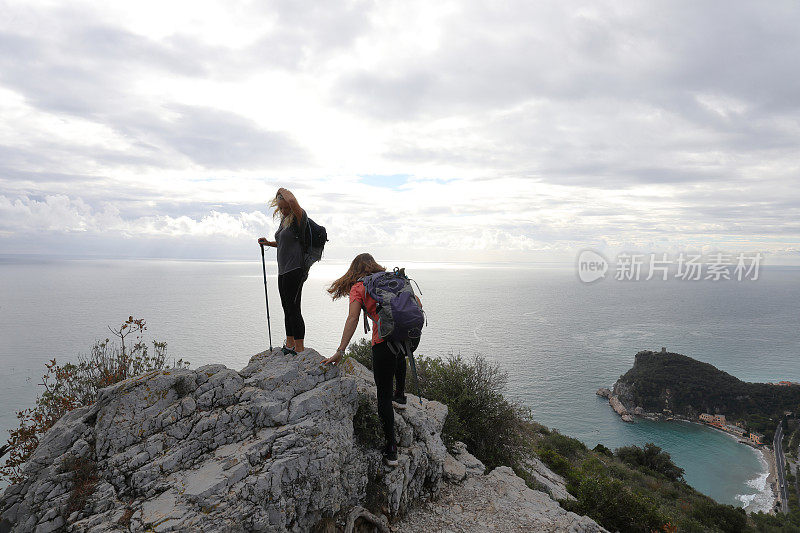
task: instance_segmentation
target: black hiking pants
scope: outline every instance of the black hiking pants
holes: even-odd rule
[[[301,312],[301,303],[302,287],[306,278],[304,268],[298,268],[282,274],[278,275],[278,287],[282,306],[284,314],[286,337],[290,336],[296,339],[300,340],[304,339],[305,329],[305,324]]]
[[[377,389],[378,411],[383,427],[387,445],[396,444],[394,429],[394,414],[392,403],[392,396],[401,396],[405,394],[406,365],[405,355],[401,350],[396,356],[390,349],[385,341],[372,346],[373,373]],[[396,389],[393,390],[393,386],[396,380]]]

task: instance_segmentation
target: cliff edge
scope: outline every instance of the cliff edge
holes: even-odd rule
[[[321,368],[322,357],[312,349],[291,357],[276,350],[255,355],[241,372],[218,365],[153,372],[103,389],[94,405],[67,413],[43,438],[25,469],[25,482],[9,486],[0,498],[0,529],[21,532],[206,531],[339,531],[353,527],[360,508],[367,510],[384,525],[391,521],[399,531],[413,531],[440,506],[463,500],[462,510],[473,509],[463,517],[449,513],[452,526],[468,531],[483,531],[488,522],[553,531],[605,531],[590,519],[567,512],[543,492],[531,490],[507,468],[501,467],[486,475],[482,464],[460,445],[451,456],[440,439],[448,408],[440,403],[409,396],[408,409],[395,413],[400,465],[392,469],[384,468],[379,450],[359,446],[352,423],[358,409],[360,392],[374,411],[375,395],[371,372],[350,358],[339,368]],[[565,490],[554,473],[542,471],[543,478],[554,480],[551,492]],[[437,527],[444,527],[446,520],[438,515]]]

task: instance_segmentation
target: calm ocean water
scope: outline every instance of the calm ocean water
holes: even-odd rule
[[[609,386],[632,365],[636,351],[663,347],[703,360],[746,381],[800,380],[800,317],[796,311],[800,295],[800,269],[763,269],[757,282],[693,282],[681,281],[621,282],[607,279],[588,286],[579,282],[571,267],[404,264],[420,285],[429,320],[419,352],[437,357],[456,352],[468,357],[479,353],[499,363],[509,374],[508,395],[532,408],[537,420],[594,446],[598,441],[609,447],[653,442],[667,450],[685,471],[690,484],[719,501],[754,508],[768,506],[765,465],[757,452],[722,433],[693,424],[645,422],[625,425],[594,392],[599,386]],[[263,286],[260,262],[88,261],[23,261],[8,259],[0,262],[0,431],[15,427],[15,412],[32,404],[45,361],[54,358],[63,362],[89,350],[94,340],[107,337],[106,325],[118,325],[130,315],[147,319],[151,338],[167,341],[171,357],[189,359],[194,367],[217,362],[236,369],[244,367],[251,355],[267,347]],[[347,306],[343,301],[332,302],[323,288],[346,269],[343,264],[318,264],[304,289],[303,304],[307,325],[306,344],[329,356],[339,342]],[[283,336],[282,315],[277,293],[274,265],[268,266],[273,343],[280,346]]]

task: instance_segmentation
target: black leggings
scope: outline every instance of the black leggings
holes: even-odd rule
[[[387,444],[396,444],[394,432],[394,414],[392,406],[392,400],[393,392],[397,396],[404,396],[406,372],[406,358],[402,352],[398,355],[393,354],[385,341],[372,346],[373,373],[377,389],[378,413],[382,423]],[[393,391],[394,379],[396,377],[396,389]]]
[[[298,268],[282,274],[278,274],[278,287],[284,314],[286,336],[300,340],[304,339],[305,329],[305,324],[301,312],[301,303],[302,287],[306,277],[303,268]]]

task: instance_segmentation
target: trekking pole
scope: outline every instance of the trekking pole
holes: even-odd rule
[[[271,327],[269,305],[268,297],[267,280],[265,264],[265,258],[264,245],[260,244],[261,249],[262,261],[262,265],[264,284],[265,291],[266,309],[267,323],[268,327],[269,343],[269,348],[270,352],[273,350],[271,338]]]
[[[418,376],[416,365],[410,345],[410,341],[406,340],[403,346],[408,357],[410,366],[412,371],[412,376],[414,380],[419,400],[420,406],[422,406],[422,399]]]

